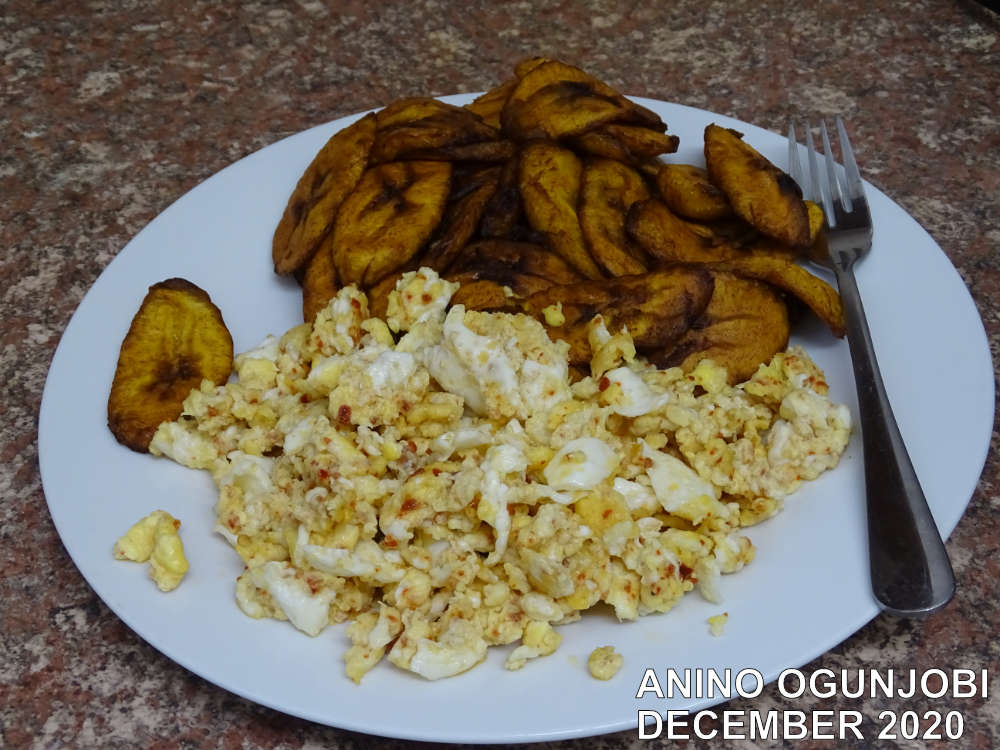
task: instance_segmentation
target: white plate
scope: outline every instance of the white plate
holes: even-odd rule
[[[860,446],[855,434],[839,467],[790,497],[779,517],[748,531],[758,548],[757,560],[743,572],[723,578],[724,606],[711,605],[692,593],[670,613],[622,625],[602,615],[562,628],[564,642],[556,654],[511,673],[501,668],[506,649],[492,649],[487,662],[460,677],[433,683],[381,664],[357,687],[344,676],[342,657],[348,643],[341,626],[311,640],[286,623],[250,620],[235,606],[232,587],[243,565],[224,541],[212,533],[215,492],[209,475],[127,450],[115,442],[106,426],[106,402],[121,340],[148,286],[167,277],[182,276],[205,288],[223,312],[239,352],[300,322],[300,294],[295,282],[274,277],[270,259],[271,234],[296,179],[331,133],[358,118],[350,117],[297,134],[234,163],[179,199],[138,234],[95,282],[67,327],[51,365],[40,414],[39,453],[45,493],[55,525],[71,557],[94,590],[136,633],[176,662],[231,692],[290,714],[361,732],[423,740],[489,742],[538,741],[597,734],[636,726],[637,709],[702,708],[712,700],[638,701],[633,697],[645,668],[755,668],[771,681],[783,668],[800,666],[845,639],[879,611],[869,591]],[[931,237],[897,205],[869,184],[876,248],[857,271],[884,377],[904,437],[940,529],[950,534],[964,510],[984,464],[993,418],[993,373],[983,325],[960,277]],[[142,566],[113,560],[111,545],[135,520],[159,507],[180,518],[191,571],[180,588],[167,596],[157,591]],[[679,161],[700,162],[703,127],[712,121],[741,130],[749,142],[778,164],[785,164],[785,139],[748,124],[687,107],[649,100],[637,100],[660,114],[681,139]],[[826,371],[834,398],[856,408],[848,348],[813,320],[805,320],[794,337]],[[624,669],[610,682],[598,682],[585,672],[590,650],[611,643],[625,656]],[[724,610],[730,614],[724,637],[711,637],[705,618]],[[461,105],[472,98],[465,95],[447,98]]]

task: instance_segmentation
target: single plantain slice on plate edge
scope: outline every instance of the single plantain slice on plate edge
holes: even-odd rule
[[[205,291],[185,279],[171,278],[151,286],[134,318],[122,343],[108,402],[108,427],[119,442],[137,452],[148,452],[149,444],[160,423],[178,418],[189,392],[207,379],[218,385],[226,382],[233,368],[233,341],[220,312]]]
[[[706,128],[704,135],[704,152],[707,171],[712,182],[723,191],[737,214],[761,232],[793,247],[806,247],[809,243],[809,216],[800,188],[790,176],[778,168],[742,139],[742,133],[710,123]]]
[[[332,229],[339,206],[356,185],[366,167],[375,137],[375,115],[369,114],[332,136],[314,158],[297,183],[276,228],[272,242],[272,256],[275,272],[282,275],[300,272]]]

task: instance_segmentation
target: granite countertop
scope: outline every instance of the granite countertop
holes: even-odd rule
[[[0,260],[3,270],[0,324],[4,424],[0,433],[0,560],[0,745],[54,747],[395,747],[404,745],[309,723],[245,701],[179,667],[138,638],[96,596],[70,562],[46,509],[38,467],[37,426],[43,384],[56,344],[85,292],[130,238],[179,196],[231,162],[299,130],[406,96],[482,90],[508,76],[514,61],[540,53],[581,65],[626,93],[665,99],[730,115],[781,132],[793,113],[846,114],[868,177],[926,227],[962,275],[982,316],[995,361],[1000,329],[1000,18],[975,3],[938,0],[763,1],[642,3],[580,2],[501,3],[445,0],[215,3],[12,1],[0,5]],[[806,668],[987,668],[995,693],[1000,621],[1000,463],[994,430],[992,451],[967,512],[948,542],[958,581],[958,594],[944,611],[922,622],[880,616]],[[965,721],[964,748],[1000,746],[1000,711],[993,696],[953,703],[916,698],[906,708],[961,708]],[[782,699],[772,684],[758,700],[730,706],[811,710],[821,701]],[[883,705],[837,698],[826,707],[861,708],[870,728]],[[602,747],[622,748],[637,742],[632,730],[596,740]],[[902,740],[878,747],[916,747]],[[841,746],[874,747],[858,740]]]

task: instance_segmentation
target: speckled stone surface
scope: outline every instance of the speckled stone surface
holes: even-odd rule
[[[66,555],[46,509],[38,467],[36,431],[44,377],[61,333],[88,287],[134,234],[179,196],[224,166],[293,132],[406,95],[480,91],[507,76],[515,60],[544,53],[581,65],[624,91],[706,108],[780,131],[792,113],[846,114],[868,177],[926,227],[958,268],[982,314],[995,360],[1000,334],[1000,19],[972,2],[886,0],[711,2],[451,2],[444,0],[301,2],[7,2],[0,4],[0,362],[3,420],[0,429],[0,747],[400,747],[405,745],[313,724],[246,702],[175,665],[128,630],[91,591]],[[1000,462],[995,431],[991,455],[969,509],[948,543],[958,578],[958,596],[943,612],[921,623],[881,616],[807,667],[988,668],[995,693],[1000,645]],[[1000,747],[1000,711],[993,697],[954,704],[917,698],[906,708],[961,708],[966,722],[961,747]],[[869,748],[881,703],[835,699],[823,707],[864,710],[868,739],[834,744]],[[821,701],[783,699],[772,685],[757,700],[729,706],[810,710]],[[638,743],[631,731],[565,745],[622,748]],[[689,747],[740,747],[740,743],[690,741]],[[919,747],[919,742],[886,742],[878,747]],[[831,746],[814,740],[797,747]]]

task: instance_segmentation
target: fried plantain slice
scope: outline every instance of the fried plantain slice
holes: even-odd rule
[[[710,181],[707,170],[697,166],[688,164],[663,164],[657,172],[655,181],[661,197],[671,211],[681,217],[701,222],[713,222],[733,216],[733,211],[724,193]]]
[[[272,244],[272,257],[276,274],[291,274],[303,269],[319,245],[332,229],[339,206],[356,185],[366,167],[375,136],[375,115],[369,114],[332,136],[314,158],[297,183],[274,233]]]
[[[525,146],[521,151],[519,184],[524,209],[530,225],[545,235],[553,250],[586,277],[592,279],[602,278],[602,274],[586,248],[577,213],[582,173],[582,162],[572,151],[544,141],[536,141]]]
[[[809,242],[809,219],[800,188],[790,176],[775,166],[742,139],[742,135],[737,131],[711,124],[706,127],[704,137],[704,151],[707,170],[711,180],[724,192],[737,215],[765,234],[793,247],[805,247]]]
[[[444,270],[474,235],[487,203],[497,190],[500,174],[500,168],[493,168],[476,175],[474,180],[458,198],[451,201],[439,226],[425,253],[420,258],[420,263],[440,272]]]
[[[842,337],[846,331],[840,295],[826,282],[790,260],[780,255],[757,252],[712,264],[708,267],[713,271],[728,271],[739,276],[764,281],[796,297],[825,322],[835,336]]]
[[[625,219],[629,207],[637,201],[648,199],[649,192],[641,175],[627,165],[620,162],[607,159],[590,159],[585,164],[582,179],[582,187],[579,211],[581,229],[590,254],[612,277],[645,273],[647,269],[638,250],[633,248],[625,232]]]
[[[406,154],[405,158],[462,162],[504,162],[512,157],[516,151],[516,145],[510,140],[493,140],[466,144],[452,145],[445,145],[437,148],[423,149],[417,149]]]
[[[614,160],[634,166],[638,166],[638,161],[618,139],[608,133],[602,128],[597,128],[569,139],[568,142],[575,151],[595,156]]]
[[[465,246],[448,270],[457,273],[473,272],[480,278],[502,281],[511,273],[532,275],[549,280],[550,284],[569,284],[584,280],[583,276],[556,254],[539,245],[531,243],[499,240],[484,240]]]
[[[475,274],[462,273],[447,276],[447,280],[461,284],[459,288],[452,296],[450,305],[464,305],[467,310],[474,310],[498,312],[515,312],[518,308],[505,289],[503,284],[493,280],[476,278]]]
[[[108,402],[108,426],[118,442],[138,452],[148,452],[149,444],[160,423],[176,419],[181,414],[183,403],[191,390],[207,379],[218,385],[226,382],[233,368],[233,341],[219,310],[204,290],[183,278],[171,278],[152,285],[141,304],[122,343]]]
[[[498,131],[481,120],[479,116],[467,109],[428,98],[413,98],[395,102],[376,114],[377,129],[371,155],[371,163],[381,163],[405,159],[418,158],[423,154],[470,144],[498,140]]]
[[[377,129],[381,131],[385,131],[400,125],[412,124],[425,118],[451,114],[456,110],[464,109],[431,97],[409,97],[396,100],[375,113]],[[473,113],[463,110],[466,115]]]
[[[647,127],[611,123],[599,129],[614,137],[639,161],[648,161],[664,154],[677,152],[680,137]]]
[[[523,310],[545,324],[551,338],[566,340],[570,345],[570,362],[577,365],[589,363],[592,354],[587,333],[587,324],[596,314],[602,316],[609,332],[616,333],[626,326],[638,350],[661,350],[671,346],[703,312],[712,294],[713,276],[699,265],[676,265],[669,268],[641,275],[555,286],[532,295],[522,303]],[[547,325],[543,309],[561,303],[565,323],[559,326]]]
[[[748,248],[763,237],[760,232],[739,218],[734,215],[730,218],[704,223],[691,220],[684,220],[687,226],[696,234],[713,246],[728,246],[732,248]],[[775,240],[768,238],[772,244],[777,245]]]
[[[710,262],[738,256],[740,251],[710,231],[700,231],[676,215],[661,201],[655,198],[634,202],[626,214],[625,228],[627,233],[650,257],[662,262]]]
[[[487,203],[480,221],[479,232],[483,238],[510,238],[522,216],[521,198],[519,184],[519,159],[516,154],[503,165],[496,191]]]
[[[542,64],[553,61],[551,59],[543,56],[533,56],[520,61],[516,64],[514,72],[516,79],[520,80],[526,76],[532,70]]]
[[[338,215],[332,239],[332,254],[338,277],[343,284],[358,284],[368,289],[386,276],[402,267],[420,251],[440,221],[447,203],[452,168],[449,162],[421,161],[382,163],[367,170],[354,191],[344,202]]]
[[[567,139],[568,144],[580,155],[589,155],[621,162],[634,168],[644,174],[654,176],[662,163],[657,157],[647,158],[635,156],[621,141],[601,128]]]
[[[500,128],[500,114],[510,94],[518,83],[517,77],[508,80],[479,96],[465,107],[477,115],[486,123],[498,129]]]
[[[582,280],[582,276],[558,256],[541,246],[529,243],[489,240],[471,244],[466,247],[452,265],[446,277],[450,280],[466,285],[482,281],[509,289],[514,298],[522,299],[558,283],[567,284]],[[475,288],[476,295],[485,295],[491,300],[490,305],[496,308],[498,296],[495,289],[488,285],[480,285]],[[504,304],[509,307],[513,305],[513,299],[507,298]],[[474,293],[468,290],[462,296]],[[487,309],[481,305],[476,309]]]
[[[655,113],[631,101],[605,83],[577,68],[558,61],[548,60],[528,70],[511,93],[500,117],[502,131],[517,140],[536,138],[556,139],[580,134],[604,124],[615,122],[643,125],[663,132],[667,128]]]
[[[765,283],[723,272],[713,271],[714,290],[705,310],[673,347],[651,356],[651,361],[663,368],[678,366],[689,372],[703,359],[709,359],[726,368],[728,381],[731,385],[748,380],[761,364],[770,361],[774,354],[786,348],[790,330],[787,306],[775,290]]]
[[[306,267],[302,281],[302,299],[303,321],[311,323],[315,318],[317,313],[324,308],[339,290],[333,258],[332,243],[328,238],[314,254]]]

